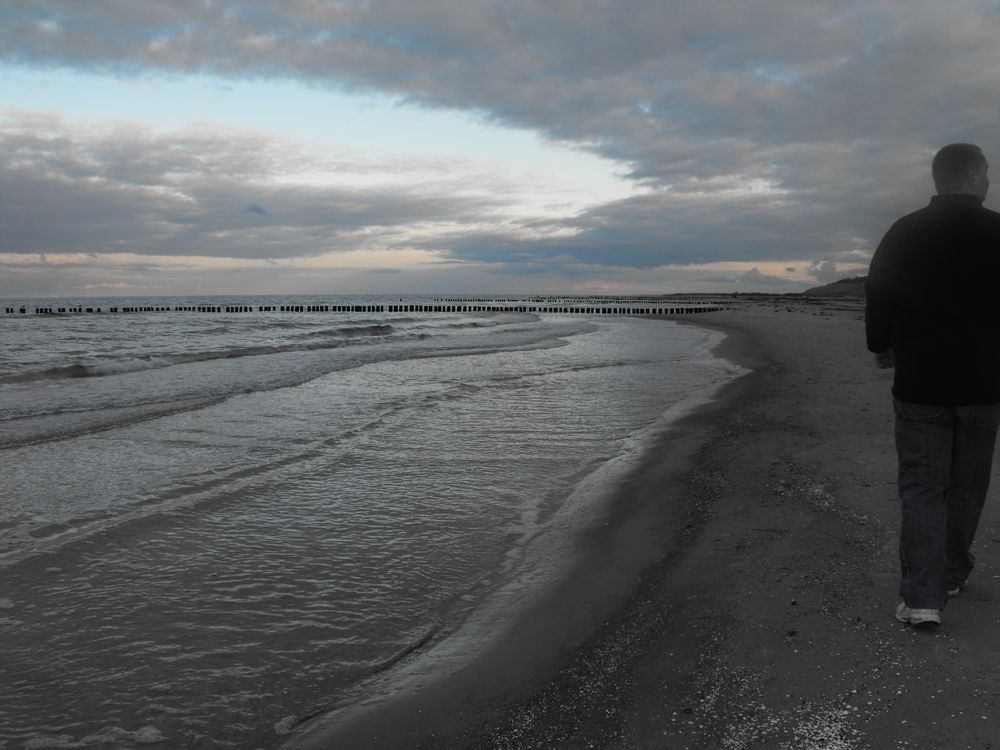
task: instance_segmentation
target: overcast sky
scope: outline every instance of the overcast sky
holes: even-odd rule
[[[0,297],[221,293],[651,293],[685,291],[793,291],[864,272],[877,241],[894,219],[930,199],[930,156],[945,142],[972,141],[1000,161],[999,3],[958,0],[837,2],[777,0],[375,0],[332,2],[321,0],[0,0]]]

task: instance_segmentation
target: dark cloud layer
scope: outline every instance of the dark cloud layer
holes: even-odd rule
[[[999,25],[995,3],[960,0],[944,3],[855,2],[766,0],[686,2],[399,0],[359,2],[152,2],[48,0],[0,3],[0,53],[7,62],[97,69],[202,72],[225,76],[295,78],[320,86],[386,92],[426,107],[457,108],[499,123],[525,128],[620,162],[650,193],[598,207],[549,227],[512,226],[508,232],[480,226],[497,208],[481,197],[272,184],[268,147],[250,138],[157,139],[154,135],[88,138],[66,127],[43,140],[26,127],[6,130],[3,147],[22,156],[3,164],[5,250],[16,252],[123,249],[142,253],[285,257],[352,247],[375,232],[390,249],[409,222],[454,222],[456,231],[422,241],[427,248],[461,259],[550,267],[577,263],[641,268],[718,261],[809,261],[816,276],[863,260],[891,219],[923,202],[930,190],[927,165],[934,149],[945,142],[971,139],[1000,154],[996,108],[1000,86],[994,67]]]
[[[392,245],[395,234],[420,224],[484,221],[503,199],[452,195],[419,187],[367,188],[280,182],[283,171],[296,166],[336,173],[348,166],[335,160],[325,164],[322,158],[304,148],[296,155],[294,144],[244,132],[162,135],[133,128],[126,132],[86,132],[75,129],[57,117],[32,115],[15,121],[18,126],[0,129],[0,149],[14,157],[0,163],[2,191],[3,251],[17,253],[127,252],[154,255],[189,255],[247,258],[298,257]],[[350,168],[360,173],[374,167],[361,163]],[[371,240],[372,230],[379,230],[381,239]]]

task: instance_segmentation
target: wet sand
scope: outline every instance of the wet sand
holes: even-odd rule
[[[897,593],[895,465],[889,373],[875,369],[865,349],[860,303],[777,299],[736,303],[730,310],[698,316],[697,321],[729,334],[719,353],[755,370],[726,388],[714,402],[684,419],[626,484],[602,521],[584,530],[574,572],[496,640],[447,671],[413,669],[404,687],[305,723],[285,747],[322,750],[365,748],[824,748],[996,748],[1000,719],[1000,576],[997,492],[991,491],[975,550],[979,561],[968,588],[949,603],[941,629],[918,632],[892,619]]]

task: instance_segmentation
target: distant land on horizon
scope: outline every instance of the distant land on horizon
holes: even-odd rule
[[[868,276],[859,276],[857,277],[847,278],[838,280],[826,285],[805,290],[803,294],[807,296],[820,297],[865,297],[865,283]]]

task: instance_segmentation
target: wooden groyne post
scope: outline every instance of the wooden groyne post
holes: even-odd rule
[[[517,304],[502,303],[498,304],[416,304],[364,305],[279,305],[238,306],[228,305],[113,307],[34,307],[30,314],[25,306],[5,307],[6,315],[54,315],[164,313],[170,312],[216,314],[277,312],[290,313],[451,313],[506,312],[553,314],[617,315],[641,316],[660,315],[688,315],[723,310],[723,306],[719,304],[669,304],[637,307],[621,305],[603,306]]]

